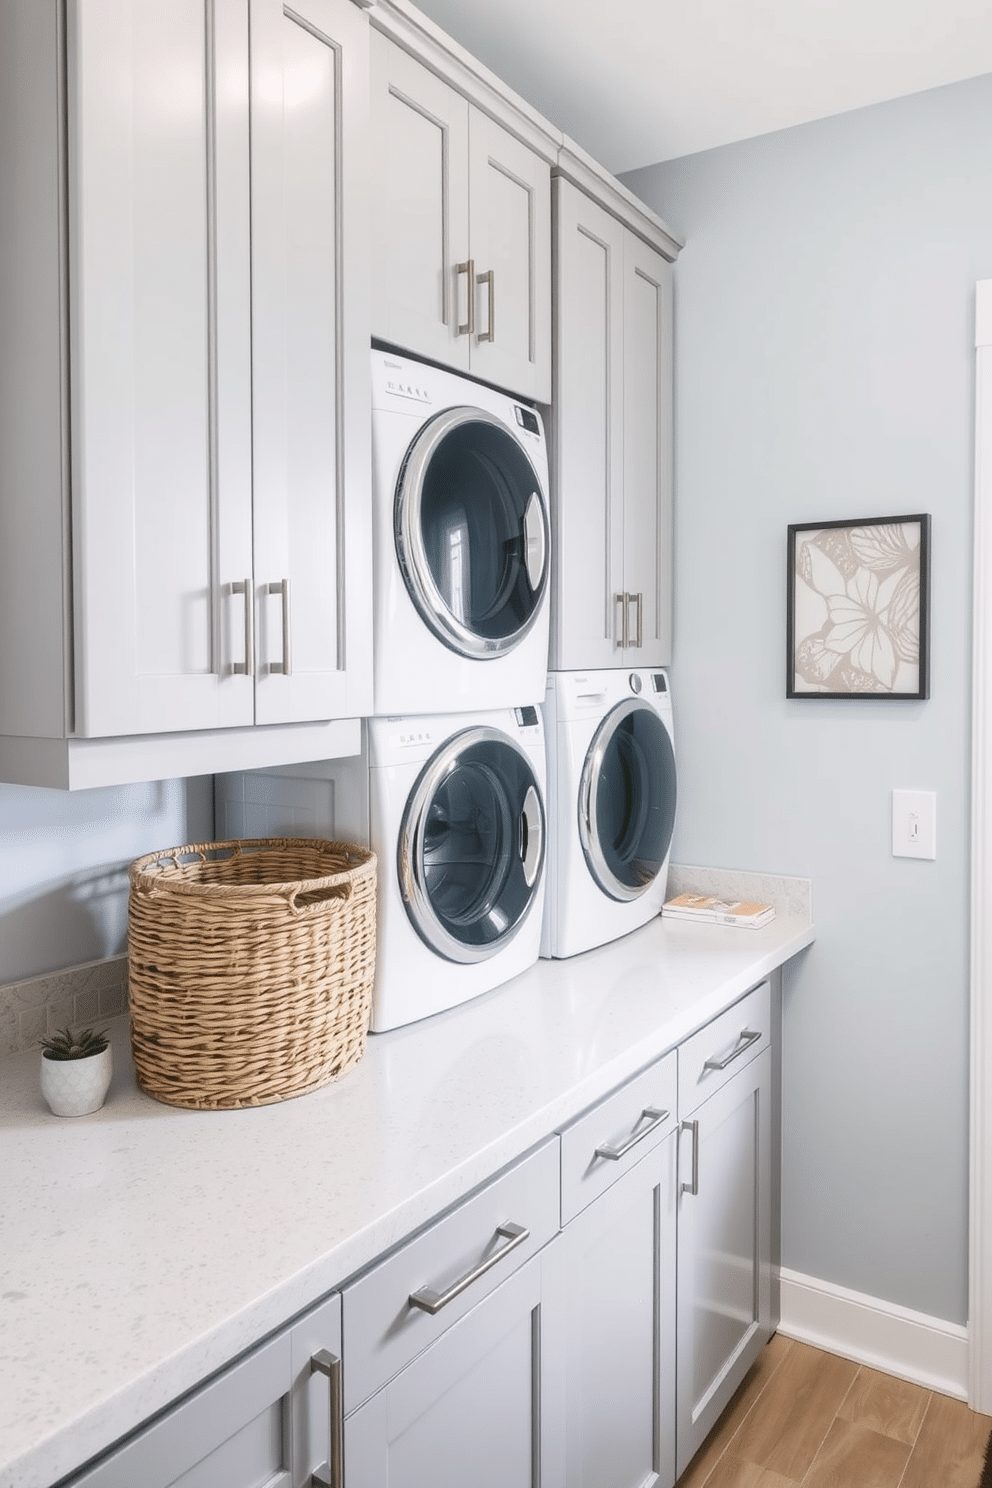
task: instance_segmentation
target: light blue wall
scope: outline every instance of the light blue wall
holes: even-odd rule
[[[992,78],[987,77],[631,173],[625,182],[688,240],[676,269],[676,644],[673,682],[682,775],[676,860],[810,875],[818,937],[789,980],[785,1024],[783,1265],[958,1324],[967,1314],[968,927],[974,283],[992,275]],[[786,524],[920,511],[933,513],[932,696],[928,703],[785,700]],[[937,791],[937,861],[919,862],[890,856],[890,793],[894,787]]]
[[[213,804],[212,777],[70,792],[0,784],[0,984],[123,952],[126,948],[127,864],[142,853],[213,838]]]

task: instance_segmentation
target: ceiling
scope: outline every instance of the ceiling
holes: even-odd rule
[[[992,71],[992,0],[624,0],[417,0],[419,8],[574,140],[616,173]]]

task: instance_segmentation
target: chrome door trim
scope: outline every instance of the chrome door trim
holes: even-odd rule
[[[475,725],[462,730],[445,743],[426,763],[408,797],[404,810],[397,842],[397,867],[399,887],[407,912],[417,931],[433,949],[450,961],[466,964],[474,964],[489,959],[508,945],[528,918],[534,903],[534,890],[540,879],[545,857],[545,813],[532,763],[528,755],[510,735],[488,725]],[[529,893],[526,907],[516,921],[497,939],[483,946],[467,945],[450,934],[440,921],[430,900],[423,870],[424,829],[427,810],[444,778],[468,747],[486,743],[498,744],[514,751],[526,764],[531,779],[521,809],[525,813],[536,805],[539,817],[539,829],[536,834],[538,859],[529,863],[518,838],[517,847]]]
[[[601,722],[594,735],[584,762],[578,791],[578,821],[580,840],[587,862],[599,886],[615,900],[632,901],[641,897],[652,886],[657,872],[642,886],[632,887],[617,878],[608,864],[593,822],[593,802],[595,787],[599,779],[607,751],[616,731],[626,719],[636,712],[648,712],[664,730],[666,725],[657,710],[647,701],[638,697],[633,697],[616,705]]]
[[[434,634],[455,652],[473,659],[492,659],[513,650],[532,628],[540,609],[547,583],[548,518],[546,497],[526,449],[503,420],[481,408],[462,405],[443,410],[420,429],[407,451],[399,472],[394,499],[394,529],[396,553],[406,587],[417,609]],[[513,442],[530,467],[533,483],[522,521],[522,536],[525,568],[535,597],[527,620],[516,630],[502,638],[484,638],[457,619],[445,602],[431,572],[423,540],[421,518],[423,482],[438,447],[456,428],[468,423],[488,423]],[[539,517],[541,530],[539,538],[534,525]],[[532,566],[540,571],[535,585]]]

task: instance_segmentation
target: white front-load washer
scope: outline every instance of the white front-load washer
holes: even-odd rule
[[[609,670],[549,673],[545,707],[545,725],[548,756],[549,863],[541,953],[545,957],[567,957],[611,941],[644,924],[660,911],[665,898],[669,857],[675,817],[677,787],[671,700],[667,676],[662,670]]]
[[[360,756],[216,777],[217,828],[241,836],[318,835],[370,844],[378,855],[377,956],[370,1027],[374,1033],[412,1022],[486,992],[536,963],[539,955],[546,875],[545,746],[540,708],[524,707],[440,716],[372,718],[365,725]]]
[[[457,374],[380,349],[372,349],[372,438],[374,553],[374,714],[432,714],[541,703],[546,688],[549,624],[549,523],[547,453],[541,415],[521,401]]]

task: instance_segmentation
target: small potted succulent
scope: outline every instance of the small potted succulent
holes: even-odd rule
[[[54,1035],[41,1039],[41,1088],[43,1096],[54,1114],[60,1116],[78,1116],[96,1111],[103,1103],[112,1077],[112,1052],[107,1031],[86,1029],[77,1036],[67,1027]]]

